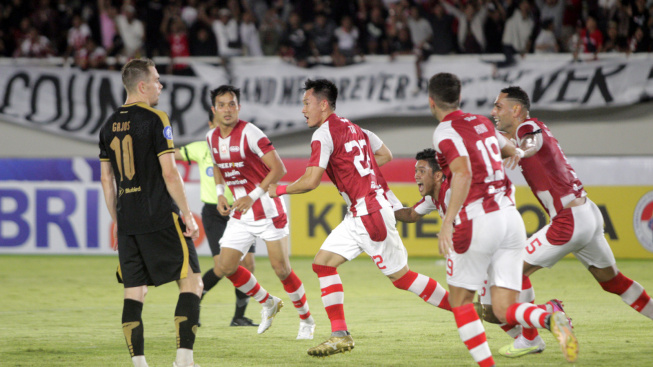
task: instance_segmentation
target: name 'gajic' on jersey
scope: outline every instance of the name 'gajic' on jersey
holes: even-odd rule
[[[117,187],[117,224],[119,233],[129,235],[153,232],[174,225],[171,212],[179,214],[179,210],[167,190],[158,156],[169,153],[174,154],[174,146],[171,128],[167,114],[140,102],[119,107],[108,119],[100,131],[99,145],[101,161],[111,163]]]
[[[219,128],[211,129],[206,136],[214,163],[220,170],[225,183],[231,190],[236,200],[247,195],[261,183],[270,171],[269,167],[263,162],[262,157],[267,153],[275,150],[271,142],[261,130],[253,124],[240,119],[227,137],[222,137]],[[259,220],[267,218],[271,219],[286,213],[285,204],[281,198],[272,198],[266,193],[253,203],[251,209],[244,214],[237,211],[232,213],[233,218],[248,221]]]

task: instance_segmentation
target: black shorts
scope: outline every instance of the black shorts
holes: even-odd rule
[[[155,232],[132,235],[118,234],[118,249],[120,265],[118,271],[118,280],[123,282],[125,288],[147,285],[158,286],[173,281],[182,279],[187,276],[189,264],[194,273],[200,273],[198,258],[192,239],[183,235],[186,228],[181,219],[176,213],[171,213],[175,220],[175,225]]]
[[[227,223],[230,217],[228,216],[222,216],[217,209],[217,204],[213,204],[205,203],[202,209],[202,220],[207,239],[213,256],[219,255],[221,250],[220,244],[219,242],[225,231]],[[255,242],[249,249],[248,253],[255,253]]]

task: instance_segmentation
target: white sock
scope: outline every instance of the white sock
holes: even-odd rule
[[[134,367],[148,367],[148,365],[147,363],[144,355],[139,355],[141,356],[136,356],[132,357],[132,361],[134,365]]]
[[[193,366],[193,350],[191,349],[190,349],[181,348],[177,349],[177,354],[175,362],[176,363],[178,367],[182,367]]]

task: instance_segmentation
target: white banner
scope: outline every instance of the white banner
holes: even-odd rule
[[[339,89],[337,113],[353,120],[378,116],[430,116],[425,81],[418,83],[413,57],[402,57],[392,61],[384,57],[373,57],[360,64],[340,68],[321,66],[305,69],[288,64],[277,58],[233,58],[228,75],[223,67],[194,63],[193,67],[198,77],[162,76],[164,87],[158,108],[169,114],[177,144],[204,139],[210,103],[209,90],[229,81],[241,89],[241,118],[255,123],[270,136],[306,129],[301,110],[302,87],[306,78],[326,78],[334,81]],[[529,56],[514,67],[499,69],[475,56],[433,56],[423,66],[423,77],[427,78],[438,72],[456,73],[463,81],[462,108],[469,112],[487,115],[500,88],[518,84],[530,94],[533,110],[558,110],[620,106],[633,104],[653,97],[653,60],[646,55],[634,55],[580,63],[570,63],[570,55]],[[92,142],[96,142],[100,125],[125,99],[119,72],[101,71],[81,71],[74,69],[0,66],[0,120],[6,121]]]

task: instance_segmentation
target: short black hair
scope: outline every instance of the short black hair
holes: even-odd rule
[[[509,86],[509,87],[502,89],[501,92],[507,94],[506,98],[511,99],[517,102],[523,106],[527,110],[525,111],[530,111],[530,100],[528,95],[521,87],[517,86]]]
[[[306,91],[312,89],[318,100],[326,99],[330,106],[332,110],[336,110],[336,102],[338,95],[338,89],[334,83],[326,79],[317,79],[315,80],[307,79],[304,86],[303,90]]]
[[[449,73],[439,73],[432,76],[429,81],[428,87],[429,95],[440,109],[455,109],[459,107],[461,87],[461,81],[456,75]]]
[[[417,153],[415,157],[416,160],[422,160],[427,161],[433,172],[441,171],[441,168],[437,162],[435,155],[436,154],[435,150],[431,148],[427,148]]]
[[[221,85],[221,86],[211,91],[210,95],[211,97],[211,105],[215,105],[215,101],[216,97],[229,93],[233,93],[235,96],[238,104],[240,104],[240,89],[235,87],[231,85]]]

